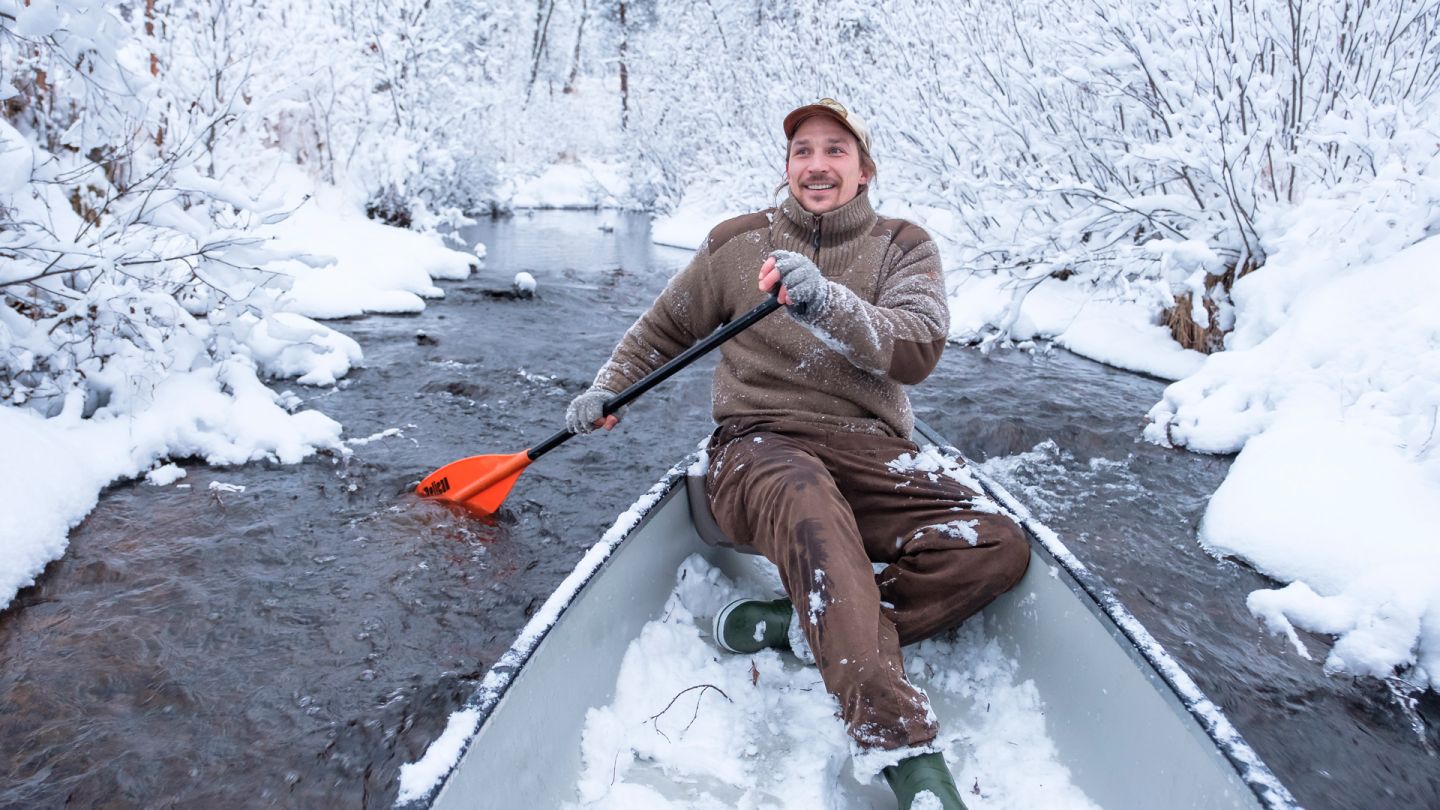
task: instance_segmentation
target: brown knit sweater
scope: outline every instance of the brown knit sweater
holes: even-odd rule
[[[627,332],[596,378],[596,384],[618,393],[717,328],[761,303],[766,295],[757,289],[758,270],[771,251],[784,248],[813,258],[830,284],[820,316],[805,324],[786,313],[775,313],[724,344],[713,385],[714,416],[718,423],[736,416],[757,416],[820,423],[841,429],[908,437],[914,420],[903,385],[920,383],[937,364],[948,334],[948,313],[937,246],[922,228],[903,220],[878,218],[864,192],[840,208],[822,215],[810,214],[791,196],[776,209],[734,218],[715,227],[687,267],[674,276],[652,306]]]

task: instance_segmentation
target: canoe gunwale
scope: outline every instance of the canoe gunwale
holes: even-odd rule
[[[1180,665],[1109,588],[1072,553],[1055,532],[1036,519],[1026,506],[981,470],[943,436],[917,417],[914,431],[946,455],[965,460],[967,471],[979,481],[988,495],[1008,511],[1024,527],[1033,547],[1049,562],[1065,572],[1073,590],[1087,607],[1107,621],[1111,628],[1128,642],[1127,649],[1138,662],[1149,666],[1224,756],[1263,807],[1273,810],[1293,810],[1300,805],[1229,720],[1220,707],[1210,700]]]

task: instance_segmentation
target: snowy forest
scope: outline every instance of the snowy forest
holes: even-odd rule
[[[988,349],[1063,333],[1044,314],[1044,293],[1127,307],[1186,360],[1167,372],[1075,336],[1071,349],[1177,380],[1149,413],[1146,439],[1209,454],[1244,452],[1211,506],[1200,540],[1290,585],[1251,595],[1256,620],[1303,648],[1296,626],[1340,638],[1325,666],[1338,672],[1401,677],[1422,690],[1440,682],[1440,246],[1440,3],[1435,0],[898,0],[888,4],[544,0],[525,3],[224,0],[0,0],[0,430],[6,455],[0,526],[0,606],[65,552],[65,538],[109,482],[144,476],[179,458],[231,464],[340,450],[341,425],[266,387],[275,378],[331,386],[361,359],[338,317],[422,309],[440,278],[464,278],[484,257],[442,237],[468,220],[526,207],[536,177],[580,177],[578,204],[715,220],[772,204],[786,154],[777,123],[795,104],[832,95],[863,115],[874,133],[880,206],[923,223],[942,245],[954,312],[953,341]],[[379,279],[331,277],[355,222],[405,227],[407,268]],[[1277,492],[1272,481],[1301,470],[1375,507],[1366,522],[1313,514],[1327,495]],[[101,448],[79,469],[48,469],[67,442]],[[46,494],[39,471],[75,477],[81,490]],[[1298,517],[1310,536],[1278,538],[1275,526]],[[1357,564],[1352,538],[1362,530],[1373,553]]]

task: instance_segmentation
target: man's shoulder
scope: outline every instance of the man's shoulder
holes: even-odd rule
[[[714,254],[734,239],[745,234],[769,229],[775,209],[771,208],[763,211],[746,214],[730,218],[713,227],[706,240],[709,254]]]
[[[892,218],[879,216],[870,236],[885,239],[896,246],[904,254],[924,243],[933,241],[931,235],[920,225],[902,218]]]

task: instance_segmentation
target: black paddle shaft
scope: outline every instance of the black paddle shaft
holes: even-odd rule
[[[768,299],[737,319],[723,326],[606,402],[601,412],[606,416],[613,414],[640,396],[686,367],[702,356],[724,343],[781,307],[778,297],[778,284],[775,292]],[[533,461],[576,435],[568,430],[561,430],[527,452],[528,457]]]

